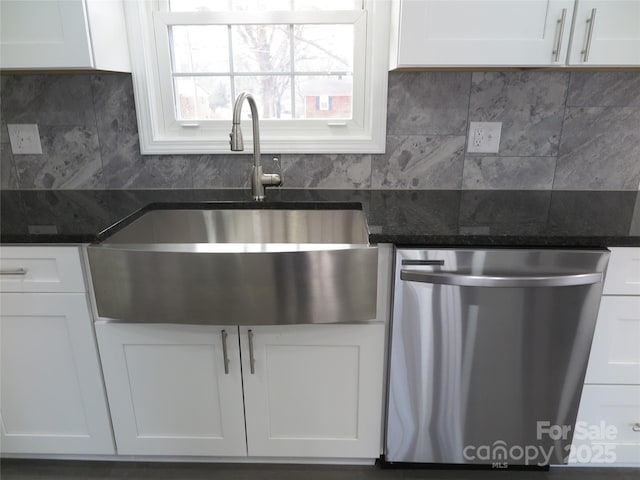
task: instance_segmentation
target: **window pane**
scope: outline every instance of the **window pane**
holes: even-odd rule
[[[229,72],[229,60],[228,27],[224,26],[174,26],[170,27],[170,37],[172,44],[172,55],[173,71],[182,73],[199,72]]]
[[[290,72],[290,27],[286,25],[232,25],[234,71],[246,73],[271,72]]]
[[[288,11],[292,9],[292,4],[291,0],[232,0],[232,9],[239,11]]]
[[[230,77],[176,77],[174,82],[177,116],[178,120],[230,119],[232,115]]]
[[[362,10],[362,0],[294,0],[294,9],[297,10]]]
[[[296,118],[310,119],[319,118],[327,118],[350,119],[352,115],[353,78],[349,76],[296,76],[295,84]]]
[[[260,119],[292,119],[291,93],[290,76],[243,76],[235,78],[236,91],[238,95],[241,91],[247,91],[252,93],[257,104]],[[248,113],[250,109],[246,108],[243,111],[243,118],[249,118]]]
[[[354,30],[353,25],[294,25],[294,71],[299,72],[353,72]]]
[[[362,0],[169,0],[170,11],[180,12],[209,11],[247,11],[249,10],[260,11],[321,10],[358,10],[362,9]]]
[[[170,11],[179,12],[192,11],[265,11],[269,10],[276,11],[288,11],[292,9],[292,0],[170,0]]]

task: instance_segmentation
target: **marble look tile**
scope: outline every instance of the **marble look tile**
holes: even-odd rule
[[[100,137],[100,149],[104,167],[105,187],[114,189],[133,188],[149,189],[156,188],[193,188],[193,164],[200,156],[166,155],[141,155],[140,150],[131,76],[127,74],[104,74],[92,76],[91,82],[97,126]]]
[[[90,84],[91,75],[83,74],[67,74],[63,75],[7,75],[6,84],[3,89],[3,108],[7,123],[36,123],[40,125],[58,125],[95,126],[95,121]]]
[[[54,126],[41,126],[39,130],[42,144],[43,155],[14,155],[14,160],[17,169],[20,187],[26,189],[85,189],[104,188],[102,176],[102,165],[100,157],[97,132],[95,128],[78,126],[74,127]]]
[[[4,143],[0,143],[0,189],[18,189],[18,184],[17,175],[13,157],[10,144]]]
[[[287,188],[320,188],[329,189],[370,188],[371,166],[371,155],[337,155],[319,154],[317,155],[283,155],[281,159],[283,171],[283,186]]]
[[[556,157],[487,157],[467,156],[465,160],[462,189],[531,189],[535,190],[552,188],[556,163]]]
[[[503,122],[499,156],[552,156],[557,154],[563,118],[566,96],[569,80],[569,73],[559,72],[474,72],[472,78],[471,95],[469,109],[469,121],[496,121]]]
[[[467,115],[471,74],[467,72],[391,72],[389,76],[388,99],[387,130],[389,134],[400,135],[465,135],[467,126]]]
[[[626,108],[608,107],[572,108],[567,109],[553,189],[624,190],[637,190],[640,179],[640,143],[637,136],[640,131],[640,107],[630,107]]]
[[[197,189],[218,188],[246,188],[250,186],[250,181],[252,158],[250,155],[203,155],[193,162],[193,187]],[[269,174],[275,170],[268,169]]]
[[[372,172],[372,188],[391,189],[413,188],[418,189],[458,189],[461,185],[463,168],[465,137],[461,136],[388,136],[386,155],[373,155]]]
[[[631,106],[640,106],[640,71],[620,72],[603,72],[572,72],[567,101],[567,106],[618,106],[622,107]]]
[[[152,189],[193,188],[193,174],[192,163],[197,160],[198,156],[176,155],[167,155],[159,156],[155,155],[141,156],[130,158],[125,156],[111,157],[108,162],[104,162],[104,176],[106,188],[115,189],[123,189],[127,188],[138,189]]]
[[[135,166],[142,166],[142,157],[140,149],[131,75],[127,74],[105,74],[92,76],[91,87],[93,94],[97,127],[100,138],[100,149],[105,169],[112,164],[124,169],[130,174],[135,170]],[[117,169],[113,166],[109,168],[110,173],[117,174]]]

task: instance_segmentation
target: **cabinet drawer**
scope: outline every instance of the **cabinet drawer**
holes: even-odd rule
[[[640,464],[640,385],[629,386],[609,385],[584,385],[573,442],[570,463],[577,464]]]
[[[604,296],[601,302],[585,382],[589,384],[640,384],[640,296]]]
[[[640,295],[640,248],[627,247],[629,248],[611,248],[611,254],[609,264],[605,281],[603,294],[608,295]]]
[[[81,265],[79,247],[56,247],[12,246],[2,248],[0,252],[0,291],[5,292],[27,292],[56,293],[61,292],[78,293],[86,291]]]

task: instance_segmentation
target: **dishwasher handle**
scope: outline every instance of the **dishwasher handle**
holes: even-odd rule
[[[563,275],[523,276],[501,276],[460,274],[449,272],[430,272],[401,269],[400,278],[405,281],[409,281],[433,284],[475,287],[559,287],[588,285],[600,283],[603,277],[603,273],[587,273]]]

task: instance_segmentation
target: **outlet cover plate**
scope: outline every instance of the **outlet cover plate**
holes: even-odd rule
[[[502,122],[470,122],[467,153],[498,153],[500,141]]]
[[[39,132],[37,124],[7,124],[11,147],[13,154],[42,154],[42,151]]]

